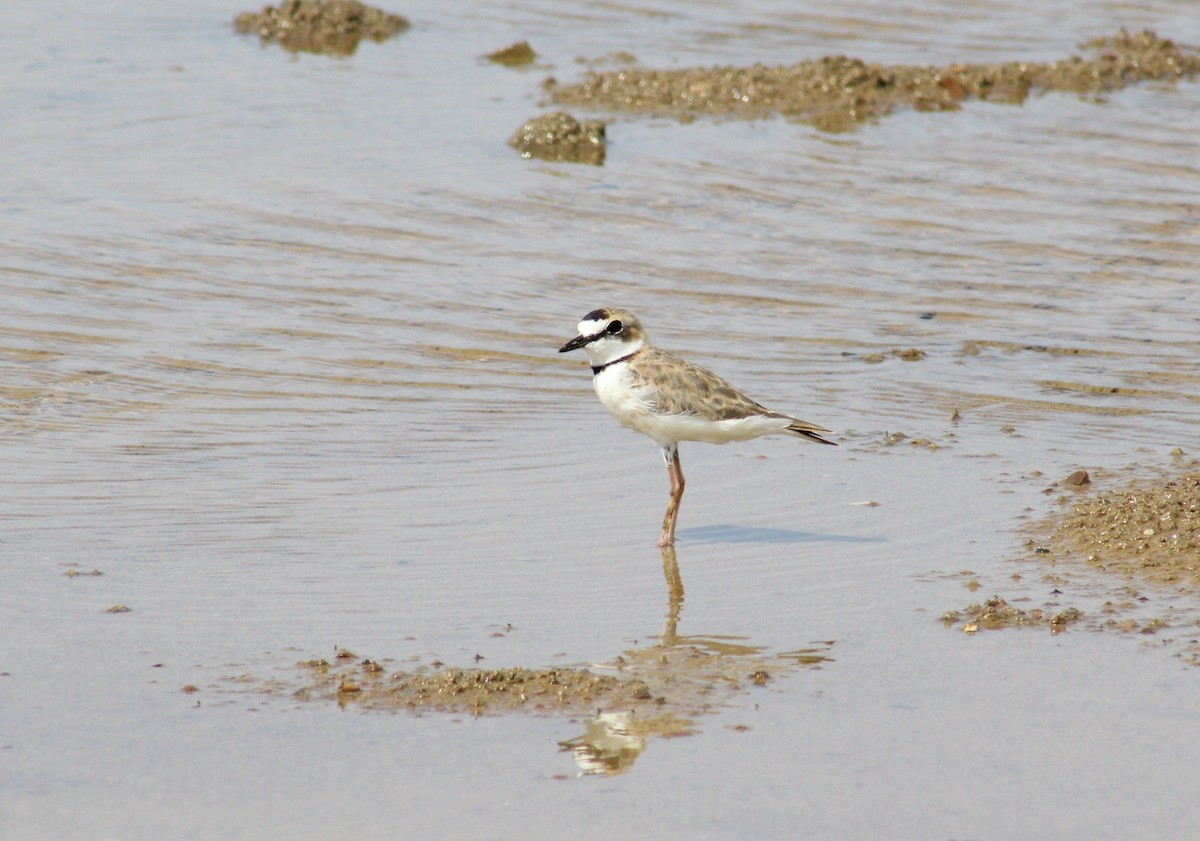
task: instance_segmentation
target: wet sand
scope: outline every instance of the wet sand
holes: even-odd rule
[[[973,635],[981,631],[1009,629],[1043,629],[1055,634],[1070,630],[1153,637],[1153,648],[1193,666],[1200,664],[1200,475],[1195,471],[1200,463],[1175,450],[1173,470],[1149,475],[1144,467],[1097,471],[1095,482],[1086,470],[1078,470],[1045,488],[1044,495],[1056,495],[1054,513],[1024,526],[1026,554],[1016,562],[1006,582],[993,576],[985,586],[971,569],[958,574],[972,593],[987,587],[1003,588],[1008,597],[997,595],[942,614],[944,626]]]
[[[1118,90],[1137,82],[1191,80],[1200,70],[1200,53],[1147,31],[1131,34],[1123,31],[1112,37],[1091,39],[1082,45],[1086,53],[1055,62],[1020,61],[986,64],[957,63],[943,66],[883,65],[845,56],[828,56],[787,66],[716,67],[660,70],[631,67],[592,73],[582,82],[562,85],[549,81],[550,100],[557,105],[583,107],[598,111],[692,119],[701,116],[758,119],[780,116],[830,131],[846,131],[906,108],[927,111],[955,110],[970,99],[1013,104],[1023,103],[1032,93],[1061,92],[1092,95]]]
[[[1189,472],[1148,479],[1137,479],[1076,500],[1062,499],[1059,504],[1064,510],[1046,524],[1047,543],[1055,548],[1039,554],[1056,554],[1065,559],[1082,560],[1097,570],[1117,580],[1187,592],[1200,598],[1200,473],[1194,471],[1199,465],[1192,459]]]

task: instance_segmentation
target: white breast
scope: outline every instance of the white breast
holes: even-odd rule
[[[621,362],[609,366],[593,377],[593,386],[601,402],[614,418],[624,426],[645,432],[638,422],[650,414],[650,405],[632,384],[628,369],[628,363]]]

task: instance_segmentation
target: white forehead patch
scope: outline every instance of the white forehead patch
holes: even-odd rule
[[[584,320],[578,323],[577,327],[579,335],[591,337],[601,333],[609,322],[606,320]]]

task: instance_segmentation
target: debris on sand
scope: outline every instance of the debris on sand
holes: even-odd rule
[[[962,623],[962,630],[971,635],[981,630],[994,630],[1019,627],[1036,628],[1048,628],[1052,633],[1057,634],[1082,617],[1083,613],[1075,607],[1069,607],[1057,612],[1040,608],[1021,609],[1011,604],[1001,596],[997,595],[980,603],[972,603],[960,611],[954,610],[945,612],[941,618],[946,627],[954,627]]]

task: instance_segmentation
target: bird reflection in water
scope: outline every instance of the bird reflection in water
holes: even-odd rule
[[[664,732],[662,717],[636,717],[633,711],[619,711],[599,714],[587,722],[584,735],[559,743],[563,749],[572,751],[581,776],[592,775],[615,775],[627,771],[646,747],[650,735],[683,735],[694,731],[681,729],[671,734]],[[663,634],[654,650],[668,649],[676,645],[678,624],[684,598],[684,589],[674,546],[662,546],[661,550],[664,573],[668,589],[668,610]],[[671,715],[672,723],[677,726],[686,727],[692,723],[687,719],[680,720]]]
[[[630,769],[654,737],[667,738],[698,733],[697,717],[732,707],[730,697],[744,691],[745,683],[762,687],[779,674],[805,666],[814,667],[831,660],[827,653],[834,643],[826,640],[795,651],[767,654],[765,647],[745,644],[744,638],[720,635],[678,635],[678,627],[684,601],[684,587],[675,549],[667,545],[661,549],[668,596],[665,626],[656,644],[628,650],[605,667],[615,670],[623,679],[642,679],[646,684],[644,699],[652,703],[636,709],[597,711],[581,735],[559,743],[563,750],[572,752],[581,776],[622,774]]]

